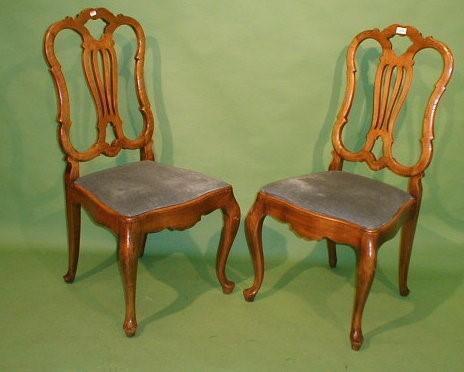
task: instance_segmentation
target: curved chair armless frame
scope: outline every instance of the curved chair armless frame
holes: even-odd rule
[[[45,36],[44,44],[45,56],[54,81],[58,100],[58,137],[66,159],[67,165],[64,175],[67,213],[69,261],[67,273],[63,276],[67,283],[73,282],[76,274],[79,253],[80,235],[81,205],[87,210],[96,222],[106,226],[118,236],[119,244],[119,259],[122,273],[126,307],[126,313],[123,327],[127,336],[135,335],[137,326],[135,308],[136,276],[138,259],[143,253],[147,234],[165,229],[178,230],[186,229],[197,223],[202,216],[218,209],[222,210],[224,221],[216,262],[216,273],[224,293],[231,293],[235,284],[226,278],[225,269],[228,255],[239,225],[240,211],[231,186],[212,191],[188,202],[154,210],[132,217],[124,216],[110,208],[85,189],[74,182],[79,176],[79,163],[89,161],[100,155],[115,156],[123,149],[139,149],[140,159],[154,161],[153,143],[154,125],[154,118],[145,88],[144,76],[145,37],[142,27],[135,19],[126,16],[113,14],[105,8],[89,8],[83,10],[75,18],[69,17],[50,26]],[[70,138],[71,119],[70,102],[66,82],[59,62],[55,53],[55,38],[64,29],[73,30],[79,34],[82,40],[82,62],[87,83],[93,97],[97,112],[97,125],[98,133],[96,141],[88,150],[82,152],[73,147]],[[137,48],[135,58],[135,81],[137,98],[144,125],[141,134],[135,139],[126,138],[123,128],[123,124],[118,109],[118,66],[113,37],[114,30],[123,25],[129,26],[134,32],[137,40]],[[99,19],[106,23],[102,37],[98,40],[93,37],[85,26],[90,19],[95,20]],[[106,132],[110,124],[116,138],[110,143],[106,143]]]
[[[253,301],[262,284],[264,273],[264,257],[262,243],[262,226],[264,218],[269,215],[289,225],[292,230],[306,239],[315,240],[327,239],[327,243],[330,267],[336,267],[336,243],[347,244],[355,249],[357,256],[357,272],[356,289],[350,337],[353,350],[359,350],[363,341],[361,325],[363,311],[376,270],[377,252],[382,243],[393,237],[402,226],[399,265],[399,289],[402,296],[408,295],[407,278],[412,246],[421,202],[422,190],[421,180],[431,160],[433,147],[435,111],[439,101],[450,79],[453,68],[453,57],[451,51],[444,44],[429,37],[424,38],[414,27],[395,24],[383,30],[374,29],[360,33],[353,40],[347,52],[347,84],[345,98],[339,113],[332,133],[333,155],[329,170],[342,170],[344,161],[365,162],[373,170],[379,170],[386,167],[398,175],[409,177],[408,191],[414,198],[405,203],[389,222],[375,229],[368,229],[352,223],[306,210],[263,191],[259,192],[257,198],[246,219],[246,231],[248,243],[254,266],[255,278],[253,285],[244,291],[244,296],[247,301]],[[420,50],[431,48],[439,52],[443,59],[443,70],[428,101],[424,115],[421,143],[421,155],[418,162],[412,166],[404,166],[394,158],[392,150],[394,130],[398,116],[410,90],[413,74],[414,57]],[[356,66],[355,55],[360,44],[367,39],[373,39],[379,43],[383,51],[377,71],[374,88],[374,106],[372,124],[363,149],[358,152],[352,152],[345,147],[342,140],[342,132],[348,121],[356,87]],[[390,40],[394,35],[407,36],[412,43],[405,53],[399,56],[393,51]],[[378,138],[383,141],[383,156],[378,160],[372,151]],[[397,76],[391,90],[392,73],[396,68]]]

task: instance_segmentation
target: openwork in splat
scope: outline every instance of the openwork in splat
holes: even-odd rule
[[[86,9],[73,18],[69,17],[52,25],[48,30],[45,37],[45,55],[57,88],[59,109],[58,120],[60,127],[59,138],[63,149],[68,157],[68,161],[74,164],[80,161],[88,161],[102,154],[108,156],[116,156],[123,149],[141,149],[143,159],[153,159],[152,142],[154,127],[154,119],[145,89],[143,71],[144,67],[145,39],[143,30],[138,22],[132,18],[121,15],[116,16],[104,8]],[[82,62],[87,83],[96,106],[98,135],[96,142],[87,151],[78,151],[72,144],[70,138],[71,119],[69,94],[63,73],[55,52],[55,38],[61,31],[66,29],[73,30],[79,34],[82,40]],[[114,45],[113,35],[116,29],[123,25],[129,26],[134,32],[137,40],[137,47],[135,59],[135,81],[137,98],[144,123],[143,130],[137,139],[128,139],[124,133],[122,120],[118,110],[118,63]],[[102,20],[106,25],[101,39],[95,39],[85,25],[90,20]],[[106,136],[109,125],[113,129],[115,139],[109,144],[106,140]]]
[[[410,177],[422,174],[430,163],[432,155],[432,143],[434,136],[433,130],[436,107],[451,76],[453,65],[453,58],[450,50],[442,43],[430,37],[425,38],[414,27],[397,25],[393,25],[381,31],[377,29],[362,32],[356,36],[349,47],[347,55],[347,86],[345,98],[333,130],[332,139],[335,152],[334,168],[338,168],[336,164],[342,160],[366,162],[371,169],[378,170],[387,167],[397,174]],[[399,114],[406,101],[413,79],[414,59],[418,52],[427,48],[435,49],[443,58],[443,70],[428,101],[424,115],[421,142],[421,153],[418,162],[411,166],[403,165],[394,158],[392,150],[394,139],[393,135]],[[342,139],[342,133],[347,122],[352,105],[356,87],[356,65],[355,58],[359,45],[367,39],[372,39],[378,42],[382,49],[382,53],[376,75],[374,86],[374,107],[371,127],[367,135],[365,144],[359,152],[353,152],[346,148]],[[408,37],[411,42],[410,47],[401,55],[397,55],[393,49],[390,39],[395,36],[400,37]],[[378,140],[382,141],[383,155],[377,159],[373,152],[375,145]]]

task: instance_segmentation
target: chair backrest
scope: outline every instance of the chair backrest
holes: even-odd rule
[[[68,17],[50,26],[46,33],[44,42],[45,56],[55,83],[58,101],[59,138],[62,149],[66,153],[68,163],[73,170],[73,178],[78,177],[79,162],[88,161],[100,155],[115,156],[123,149],[140,149],[142,159],[154,159],[152,147],[152,140],[154,129],[154,118],[146,92],[144,81],[145,36],[142,28],[138,22],[132,18],[121,15],[115,15],[104,8],[90,8],[82,11],[74,18]],[[96,106],[98,135],[95,143],[87,151],[78,151],[73,145],[70,138],[71,118],[71,112],[69,96],[66,82],[59,62],[55,52],[55,38],[61,31],[67,29],[72,30],[79,34],[82,40],[82,63],[86,80]],[[124,133],[122,120],[118,108],[118,63],[115,49],[113,35],[116,29],[124,25],[128,26],[136,33],[137,47],[135,58],[135,83],[139,109],[142,114],[144,125],[140,135],[134,139],[129,139]],[[85,24],[90,20],[102,20],[106,25],[100,39],[95,39]],[[115,138],[111,143],[107,143],[106,139],[108,124],[112,126]]]
[[[334,149],[331,169],[341,169],[343,161],[365,162],[373,170],[379,170],[386,167],[398,175],[417,178],[421,178],[425,170],[429,165],[433,154],[434,123],[436,107],[450,79],[453,68],[453,55],[446,45],[430,37],[424,38],[420,32],[413,27],[394,24],[381,31],[377,29],[362,32],[355,37],[349,47],[347,54],[347,86],[344,101],[338,115],[332,134],[332,141]],[[415,57],[421,50],[431,48],[435,50],[443,57],[443,70],[429,98],[426,107],[422,125],[421,152],[419,159],[414,165],[403,165],[393,157],[392,147],[394,140],[394,131],[400,111],[404,105],[412,84]],[[357,83],[356,78],[356,55],[359,45],[367,39],[373,39],[379,43],[382,51],[375,78],[372,123],[364,145],[360,151],[354,152],[346,148],[343,142],[342,133],[348,121],[348,117],[352,106]],[[411,42],[410,47],[401,55],[397,55],[393,49],[390,39],[397,35],[401,37],[408,37]],[[381,158],[377,158],[373,152],[374,146],[379,138],[383,142]]]

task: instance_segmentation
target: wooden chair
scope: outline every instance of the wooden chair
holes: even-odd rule
[[[59,141],[64,152],[67,165],[64,176],[68,227],[69,267],[64,279],[68,283],[73,282],[76,273],[79,251],[81,205],[85,208],[96,221],[112,230],[119,238],[119,257],[125,294],[126,312],[123,328],[127,336],[135,335],[137,326],[135,308],[136,276],[138,259],[143,253],[147,234],[165,229],[182,230],[193,226],[202,216],[218,209],[222,210],[224,221],[216,262],[216,273],[224,293],[231,293],[235,284],[227,279],[225,272],[226,261],[238,228],[240,219],[240,209],[234,197],[232,187],[226,183],[192,171],[160,164],[154,161],[153,145],[154,119],[145,88],[144,75],[145,36],[140,24],[132,18],[121,15],[115,16],[105,8],[84,10],[74,18],[68,17],[50,26],[45,36],[45,56],[55,83],[58,99]],[[70,103],[66,82],[54,48],[55,36],[64,29],[75,30],[82,39],[82,62],[87,83],[94,100],[98,116],[97,126],[98,135],[95,143],[87,151],[78,151],[71,142],[70,133],[71,124]],[[136,140],[127,138],[123,129],[123,123],[118,110],[118,67],[113,38],[114,31],[121,25],[127,25],[135,32],[137,43],[135,59],[135,83],[137,96],[144,124],[142,132]],[[140,150],[140,161],[90,174],[80,177],[79,165],[100,155],[116,156],[123,149]],[[99,19],[106,23],[102,37],[96,40],[85,26],[88,21]],[[106,142],[107,130],[113,130],[115,138],[110,144]]]
[[[298,235],[311,240],[327,239],[329,262],[331,267],[337,266],[336,243],[346,244],[354,247],[357,255],[357,272],[356,291],[350,337],[353,350],[359,350],[363,341],[361,325],[363,311],[375,273],[378,250],[382,243],[392,238],[402,225],[399,267],[399,289],[402,296],[408,295],[407,278],[413,240],[420,208],[422,191],[421,180],[431,160],[434,120],[437,105],[451,76],[453,68],[452,52],[444,44],[429,37],[424,38],[415,28],[408,26],[392,25],[381,31],[374,29],[360,33],[352,40],[347,53],[347,85],[346,94],[332,133],[333,157],[328,171],[275,182],[262,188],[246,219],[246,232],[255,272],[254,284],[243,292],[246,301],[253,301],[262,284],[264,272],[264,260],[262,242],[262,226],[264,218],[269,215],[289,225]],[[428,101],[423,120],[420,160],[412,166],[403,165],[394,158],[392,151],[396,122],[410,89],[413,76],[414,59],[417,53],[426,48],[433,48],[443,57],[443,70]],[[375,80],[372,124],[363,147],[359,152],[350,151],[343,143],[342,134],[350,113],[356,86],[356,53],[360,44],[367,39],[373,39],[381,45],[382,52]],[[365,177],[342,171],[343,161],[364,162],[374,171],[387,168],[398,175],[410,178],[407,192]],[[390,39],[396,35],[409,38],[412,45],[401,55],[395,54]],[[383,143],[383,155],[377,159],[373,152],[374,144],[380,139]]]

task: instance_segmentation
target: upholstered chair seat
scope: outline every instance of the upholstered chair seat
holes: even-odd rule
[[[342,171],[327,171],[278,181],[264,186],[261,191],[276,197],[286,200],[292,204],[309,211],[346,221],[363,227],[367,229],[375,229],[390,221],[403,205],[413,198],[410,194],[393,186],[362,176]]]
[[[151,161],[140,161],[92,173],[79,178],[74,183],[91,193],[110,208],[122,215],[130,217],[138,215],[161,208],[173,206],[193,200],[209,192],[230,186],[229,184],[194,171],[161,164]]]

